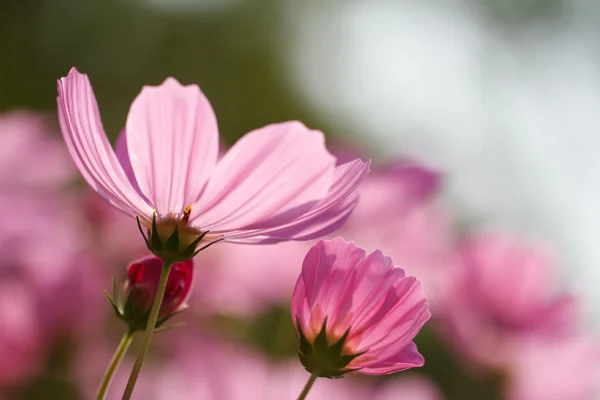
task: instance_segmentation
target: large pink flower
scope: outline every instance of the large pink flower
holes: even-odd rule
[[[298,351],[301,360],[308,371],[327,377],[334,377],[350,371],[373,375],[388,374],[423,365],[424,361],[412,340],[430,316],[427,301],[418,279],[406,276],[404,270],[394,265],[391,259],[377,250],[368,256],[352,242],[346,242],[339,237],[329,241],[320,241],[308,252],[302,266],[302,271],[295,288],[292,301],[292,314],[300,339]]]
[[[248,243],[276,242],[293,239],[301,240],[323,235],[337,228],[351,212],[358,198],[352,193],[368,172],[368,164],[357,160],[335,168],[335,159],[324,147],[324,135],[295,121],[269,125],[251,132],[242,138],[218,161],[219,142],[216,118],[208,101],[196,85],[183,86],[173,78],[168,78],[158,87],[146,86],[132,103],[125,128],[113,150],[104,132],[95,98],[87,76],[74,69],[58,83],[58,112],[64,138],[74,160],[86,181],[112,205],[127,214],[138,217],[147,228],[151,228],[155,216],[157,234],[164,244],[177,227],[181,239],[178,243],[180,250],[202,236],[205,243],[220,240]]]

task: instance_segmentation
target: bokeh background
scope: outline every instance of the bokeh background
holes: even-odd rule
[[[338,381],[318,381],[312,399],[497,399],[546,400],[597,399],[600,362],[600,245],[600,179],[600,135],[600,3],[592,0],[305,0],[10,0],[0,2],[0,202],[3,206],[0,241],[0,399],[90,399],[124,327],[113,315],[101,291],[109,289],[111,275],[123,280],[127,263],[145,253],[133,221],[111,211],[82,183],[60,139],[55,112],[56,80],[74,66],[90,75],[107,134],[114,140],[124,124],[129,105],[143,85],[158,84],[167,76],[199,85],[215,107],[224,149],[250,129],[293,118],[327,133],[328,147],[343,160],[356,156],[374,161],[373,173],[361,190],[362,202],[340,235],[370,249],[381,247],[401,265],[424,281],[434,317],[416,340],[427,360],[424,368],[383,379],[346,378]],[[196,285],[189,311],[179,317],[187,326],[157,335],[137,396],[141,399],[294,399],[307,376],[294,357],[294,335],[287,304],[304,254],[312,242],[259,248],[216,246],[196,259]],[[132,361],[127,359],[110,395],[118,399]]]

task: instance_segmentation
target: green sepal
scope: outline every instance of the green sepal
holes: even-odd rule
[[[309,373],[315,373],[320,377],[331,378],[333,379],[342,377],[346,373],[356,370],[347,368],[352,360],[364,353],[352,354],[344,354],[343,348],[351,329],[347,330],[342,337],[335,342],[330,344],[327,339],[327,320],[325,319],[323,326],[315,338],[313,342],[310,342],[302,330],[298,318],[296,318],[296,325],[298,328],[299,340],[296,347],[297,353],[302,364]]]
[[[151,240],[152,249],[150,249],[154,252],[159,251],[163,251],[164,247],[161,240],[159,235],[158,232],[156,221],[156,213],[153,214],[152,227],[152,231],[150,240]]]
[[[139,230],[141,234],[144,239],[146,245],[149,250],[152,250],[151,245],[149,241],[147,236],[144,234],[139,217],[140,216],[136,216],[137,224]],[[148,236],[150,234],[149,230],[148,232]]]
[[[105,290],[104,293],[107,298],[108,299],[116,314],[120,319],[121,317],[121,313],[117,304],[115,301],[108,292],[108,291]]]
[[[166,242],[166,247],[167,251],[174,252],[178,252],[179,248],[179,230],[178,225],[175,225],[175,228],[172,233],[169,237]]]

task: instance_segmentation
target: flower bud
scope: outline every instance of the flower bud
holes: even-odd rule
[[[158,288],[160,277],[163,267],[163,260],[154,256],[147,256],[129,264],[127,268],[127,278],[122,287],[119,298],[116,302],[109,297],[118,316],[126,322],[133,331],[146,329],[147,322]],[[156,326],[159,327],[168,319],[187,308],[187,301],[191,293],[193,278],[193,260],[174,263],[170,271]]]

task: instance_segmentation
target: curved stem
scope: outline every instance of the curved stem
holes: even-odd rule
[[[125,390],[123,395],[122,400],[129,400],[132,394],[138,377],[147,354],[159,313],[161,304],[163,299],[168,279],[169,273],[173,264],[164,262],[155,299],[149,316],[147,325],[134,366],[132,370]]]
[[[318,375],[315,370],[313,372],[306,383],[302,391],[297,400],[304,400],[318,377]]]
[[[123,336],[106,370],[100,385],[97,392],[96,400],[103,400],[110,385],[112,379],[119,365],[126,353],[132,341],[134,332],[129,329]]]

